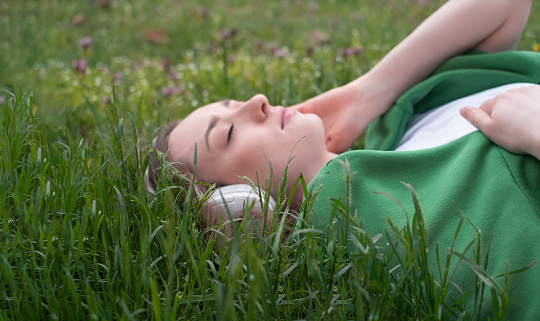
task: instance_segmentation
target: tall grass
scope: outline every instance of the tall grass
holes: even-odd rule
[[[432,318],[438,320],[472,318],[481,311],[482,306],[466,307],[463,299],[449,294],[458,286],[451,282],[453,271],[448,269],[450,260],[464,260],[458,268],[472,268],[480,278],[475,293],[463,293],[464,297],[481,295],[484,286],[489,286],[494,305],[494,319],[501,319],[509,302],[506,290],[508,278],[500,285],[484,272],[482,265],[489,249],[481,244],[481,237],[470,240],[469,248],[475,251],[476,263],[452,249],[452,244],[441,244],[440,262],[441,277],[429,269],[427,262],[427,237],[422,212],[413,189],[409,186],[416,213],[408,213],[411,220],[403,229],[390,222],[385,237],[370,235],[354,222],[346,201],[335,205],[336,218],[343,230],[338,233],[310,228],[309,214],[304,213],[303,228],[293,232],[285,242],[280,239],[283,225],[277,218],[268,232],[249,233],[249,219],[235,229],[235,237],[215,251],[214,242],[205,240],[206,230],[201,230],[198,223],[200,206],[191,201],[177,202],[170,188],[160,188],[155,197],[146,192],[142,182],[146,157],[140,148],[140,137],[131,117],[118,119],[112,117],[91,147],[83,140],[70,144],[50,142],[34,114],[35,104],[31,95],[8,93],[8,99],[0,110],[0,181],[1,217],[0,244],[0,318],[12,320],[56,319],[61,320],[92,319],[161,320],[212,319],[248,320],[345,319],[400,320]],[[303,210],[308,211],[318,191],[308,191]],[[281,212],[290,214],[282,192],[278,197]],[[344,180],[351,179],[347,164],[343,164]],[[385,244],[379,244],[381,239],[392,240]]]

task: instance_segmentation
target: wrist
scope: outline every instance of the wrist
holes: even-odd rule
[[[375,76],[368,72],[351,83],[359,100],[362,102],[361,106],[369,106],[366,111],[370,115],[372,120],[388,111],[398,97],[398,94],[394,93],[390,87],[383,80],[376,79]]]

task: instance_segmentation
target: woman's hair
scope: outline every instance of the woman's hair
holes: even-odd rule
[[[162,164],[159,158],[152,151],[149,156],[149,161],[147,171],[147,175],[145,175],[145,185],[150,192],[155,192],[164,169],[177,172],[176,175],[172,175],[173,184],[181,190],[187,191],[192,183],[195,190],[192,194],[194,204],[201,205],[201,217],[198,218],[202,228],[210,231],[205,234],[205,238],[209,239],[216,236],[216,245],[222,241],[221,233],[227,238],[233,237],[233,230],[230,225],[229,217],[228,213],[223,213],[222,208],[212,205],[210,201],[199,204],[201,201],[198,196],[205,194],[214,182],[203,182],[199,180],[182,160],[175,160],[171,159],[167,152],[169,148],[168,140],[171,132],[182,120],[177,120],[170,123],[161,131],[156,140],[156,152],[166,155],[165,160],[166,164]],[[268,215],[266,224],[263,224],[264,216],[262,211],[252,210],[249,215],[257,224],[258,229],[261,230],[265,225],[267,230],[271,224],[271,215]],[[184,197],[188,193],[180,193],[177,196],[179,202],[185,201]],[[294,223],[292,217],[288,217],[287,224],[290,228]],[[284,237],[288,234],[288,229],[286,229]],[[234,225],[240,220],[235,219]],[[168,169],[171,165],[174,168]]]

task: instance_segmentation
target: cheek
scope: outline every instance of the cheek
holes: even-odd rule
[[[275,174],[275,171],[281,169],[276,168],[275,162],[276,157],[268,152],[263,153],[260,148],[256,146],[257,147],[246,147],[237,149],[231,157],[227,157],[227,161],[223,165],[231,175],[229,178],[232,182],[242,182],[237,176],[246,176],[252,180],[255,184],[257,181],[257,175],[260,182],[264,184],[265,177],[270,173],[270,165],[271,163]]]
[[[234,167],[240,172],[246,172],[251,171],[258,170],[265,167],[262,165],[266,165],[265,153],[269,159],[267,148],[256,146],[243,146],[237,150],[234,155],[231,159],[234,163]],[[263,150],[265,151],[263,154]]]
[[[256,130],[251,131],[246,131],[246,137],[236,143],[233,150],[237,159],[255,159],[264,160],[266,155],[270,159],[284,146],[284,137],[278,136],[275,132],[271,132]]]

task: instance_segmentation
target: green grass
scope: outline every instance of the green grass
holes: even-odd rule
[[[353,224],[345,224],[347,239],[333,239],[333,233],[305,228],[293,234],[289,242],[280,242],[279,221],[269,233],[260,233],[241,242],[235,237],[227,251],[213,251],[213,244],[205,242],[195,219],[200,209],[192,203],[176,203],[169,189],[152,198],[141,185],[152,138],[163,124],[206,103],[229,97],[244,99],[261,92],[268,96],[272,104],[292,104],[351,80],[366,71],[443,1],[431,1],[428,9],[417,5],[417,1],[389,0],[308,2],[268,1],[111,1],[111,8],[98,8],[93,1],[1,1],[0,5],[0,86],[7,89],[0,107],[0,251],[0,304],[0,320],[144,319],[287,319],[460,319],[464,308],[450,282],[451,270],[441,274],[429,270],[425,257],[426,237],[418,205],[409,229],[388,228],[389,245],[382,245],[380,236],[368,235]],[[460,268],[473,268],[486,287],[496,289],[483,294],[500,298],[501,306],[494,313],[494,318],[506,308],[505,278],[496,279],[499,285],[482,273],[482,262],[487,253],[479,238],[473,240]],[[519,48],[530,50],[540,41],[539,17],[533,13]],[[168,39],[157,45],[141,37],[146,29],[162,29]],[[445,271],[447,260],[457,261],[461,255],[443,251],[452,244],[440,244],[441,271]],[[363,46],[363,55],[343,58],[337,51],[350,46]],[[290,53],[279,59],[267,49],[272,42]],[[330,41],[327,45],[308,38],[311,31],[325,33]],[[84,57],[87,62],[86,74],[75,71],[71,63]],[[78,46],[78,39],[91,35],[93,43],[87,52]],[[237,28],[236,36],[223,40],[218,33],[225,28]],[[345,246],[353,238],[357,240],[358,254],[352,255]],[[481,307],[469,307],[463,318],[473,318]],[[161,89],[177,87],[179,91],[166,98]],[[77,14],[84,14],[86,20],[77,26],[72,21]],[[348,217],[347,209],[341,207],[342,219]],[[313,54],[306,54],[306,48],[313,45]],[[262,49],[257,49],[256,40],[262,41]]]
[[[0,197],[4,205],[1,210],[0,280],[2,284],[0,318],[9,320],[72,319],[270,319],[384,319],[388,320],[416,318],[450,319],[473,316],[482,309],[468,307],[450,292],[455,292],[451,277],[450,260],[457,261],[462,254],[440,256],[442,275],[428,269],[427,240],[422,211],[411,187],[411,194],[416,210],[409,225],[403,229],[390,224],[385,239],[392,241],[386,246],[377,243],[381,235],[371,237],[347,218],[353,214],[340,204],[336,205],[345,238],[334,238],[334,233],[307,228],[292,233],[288,242],[281,242],[280,222],[276,219],[270,233],[259,233],[240,242],[245,225],[238,228],[228,250],[214,251],[214,243],[203,241],[204,230],[198,229],[195,218],[200,208],[191,202],[177,204],[170,189],[166,189],[153,198],[140,186],[145,156],[137,143],[139,139],[132,119],[121,121],[104,131],[92,150],[81,144],[48,143],[46,135],[33,114],[32,96],[10,95],[0,113],[2,145],[0,167],[2,171]],[[493,289],[491,295],[501,304],[494,312],[495,319],[505,311],[508,301],[505,289],[508,279],[496,282],[485,273],[481,265],[489,250],[483,253],[480,235],[471,241],[466,251],[474,254],[476,261],[469,260],[470,253],[464,253],[462,260],[485,280],[478,283],[476,297],[485,285]],[[307,198],[306,209],[314,199],[314,194]],[[358,250],[346,249],[351,241]],[[344,163],[345,178],[349,171]]]

